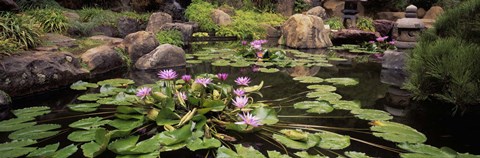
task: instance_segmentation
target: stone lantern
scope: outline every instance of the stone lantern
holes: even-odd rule
[[[345,0],[344,9],[342,10],[343,16],[343,23],[344,27],[348,29],[351,28],[355,28],[356,24],[356,19],[357,19],[356,15],[358,12],[357,8],[359,2],[364,2],[368,0]]]

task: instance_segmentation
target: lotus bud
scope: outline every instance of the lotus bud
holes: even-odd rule
[[[164,94],[160,92],[154,92],[152,96],[154,99],[159,100],[164,100],[168,98],[169,97]]]
[[[173,126],[166,124],[168,125],[164,125],[164,129],[167,131],[171,131],[176,130]]]
[[[158,115],[159,111],[158,109],[152,108],[152,109],[148,111],[147,116],[148,119],[155,121]]]
[[[279,132],[285,135],[289,138],[293,140],[298,140],[305,141],[309,138],[306,137],[308,137],[308,133],[304,132],[300,130],[288,130],[284,129]]]

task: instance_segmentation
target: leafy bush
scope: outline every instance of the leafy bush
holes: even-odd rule
[[[251,38],[258,39],[265,38],[267,34],[264,26],[261,25],[269,25],[274,26],[281,25],[285,20],[285,18],[277,14],[269,13],[259,13],[252,11],[247,11],[237,10],[236,15],[232,17],[233,21],[231,25],[225,26],[221,26],[216,33],[217,35],[228,36],[235,36],[241,39]]]
[[[469,105],[480,105],[480,68],[475,64],[480,62],[480,57],[477,52],[480,52],[480,29],[480,21],[480,1],[476,0],[470,0],[455,8],[446,11],[436,22],[433,29],[422,34],[420,41],[407,62],[407,71],[411,74],[404,87],[409,90],[414,94],[415,98],[423,100],[429,98],[441,100],[445,102],[455,104],[454,113],[458,110],[465,111]]]
[[[54,0],[17,0],[17,4],[22,8],[22,10],[43,9],[61,8],[63,8]]]
[[[211,18],[211,14],[212,12],[215,8],[215,6],[207,2],[205,2],[201,0],[193,0],[191,4],[189,5],[185,11],[185,15],[189,21],[193,21],[198,23],[200,27],[203,31],[214,31],[214,30],[218,29],[218,27]]]
[[[156,38],[160,44],[170,44],[175,45],[181,47],[182,47],[184,43],[183,42],[183,37],[181,32],[177,30],[167,30],[163,31],[159,31],[156,35]]]
[[[310,8],[310,5],[305,2],[304,0],[295,0],[294,5],[294,9],[295,13],[300,13],[306,11]]]
[[[63,14],[61,10],[57,9],[39,9],[37,10],[31,10],[27,12],[27,14],[32,16],[35,21],[36,19],[37,23],[39,23],[42,28],[44,32],[54,32],[61,33],[66,31],[69,27],[69,21]]]
[[[10,39],[5,39],[4,37],[0,37],[0,54],[3,54],[10,55],[12,51],[13,52],[17,50],[18,50],[18,46],[17,43]]]
[[[330,18],[324,21],[324,23],[330,26],[330,29],[337,30],[343,29],[344,27],[342,21],[342,19],[338,17],[332,17],[334,18]]]
[[[31,48],[37,46],[41,42],[39,38],[40,34],[40,31],[33,20],[27,16],[23,16],[21,17],[11,13],[5,12],[0,14],[0,40],[4,42],[7,40],[12,43],[11,45],[15,44],[19,46],[20,49],[24,49]],[[9,47],[11,46],[6,46]]]
[[[356,23],[356,27],[361,30],[373,32],[375,32],[375,28],[373,23],[373,19],[372,19],[368,17],[361,17],[357,19]]]

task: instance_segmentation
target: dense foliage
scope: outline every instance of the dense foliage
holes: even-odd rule
[[[343,23],[341,18],[337,17],[334,17],[330,18],[324,21],[326,22],[324,22],[325,24],[330,26],[330,29],[335,30],[339,30],[344,28]]]
[[[368,17],[359,17],[356,22],[356,27],[361,30],[373,32],[375,32],[375,27],[373,23],[373,19],[372,19]]]
[[[160,31],[157,33],[156,34],[156,38],[160,44],[170,44],[175,45],[181,47],[182,47],[184,43],[183,42],[183,37],[181,32],[177,30],[163,30],[165,31]]]
[[[417,99],[423,99],[432,98],[455,104],[454,113],[458,110],[464,110],[470,105],[480,105],[480,68],[475,64],[480,62],[480,57],[477,52],[480,52],[480,30],[476,28],[480,28],[480,1],[475,0],[471,0],[464,3],[457,8],[451,9],[444,13],[436,22],[433,29],[423,34],[418,46],[413,50],[412,54],[407,63],[407,69],[411,74],[409,79],[405,86],[408,90],[412,91]]]
[[[0,13],[0,40],[3,43],[11,43],[1,47],[0,52],[10,52],[14,50],[14,45],[18,46],[18,49],[24,49],[31,48],[37,46],[41,42],[39,38],[41,32],[39,28],[34,21],[30,17],[24,16],[20,16],[7,12],[3,12],[5,13]]]
[[[205,31],[213,31],[217,29],[218,29],[218,27],[214,22],[211,17],[211,14],[215,7],[215,6],[207,2],[205,2],[201,0],[193,0],[191,4],[189,6],[185,11],[185,15],[188,20],[197,22],[202,30]]]
[[[34,18],[38,24],[39,23],[42,28],[44,32],[54,32],[61,33],[66,31],[69,27],[69,21],[63,14],[62,10],[58,9],[39,9],[35,10],[31,10],[26,13]]]

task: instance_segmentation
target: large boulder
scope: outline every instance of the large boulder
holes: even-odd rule
[[[126,17],[122,17],[117,21],[117,25],[118,33],[119,37],[124,37],[129,34],[140,31],[145,29],[145,25],[139,22],[138,20]]]
[[[211,15],[212,20],[217,24],[217,25],[222,26],[230,25],[232,23],[232,19],[231,19],[230,15],[229,15],[221,10],[217,9],[214,9]]]
[[[323,19],[327,18],[326,17],[326,12],[324,8],[320,6],[318,6],[313,8],[312,8],[309,10],[307,12],[308,15],[312,15],[317,16]]]
[[[381,36],[391,36],[391,32],[393,28],[395,23],[394,21],[386,20],[374,20],[374,26],[376,31],[380,33]]]
[[[378,14],[377,12],[378,19],[383,19],[393,21],[395,21],[402,18],[405,18],[405,12],[379,12]]]
[[[342,17],[343,15],[342,10],[343,10],[345,5],[345,1],[341,0],[326,0],[323,4],[323,6],[325,9],[328,15],[331,17],[335,16],[336,17]]]
[[[122,38],[108,37],[110,36],[101,35],[98,35],[94,36],[88,37],[88,39],[97,40],[105,42],[106,44],[117,45],[122,43],[123,41],[123,39]]]
[[[177,30],[181,32],[184,43],[187,43],[190,39],[191,35],[192,37],[194,26],[192,24],[182,23],[167,23],[161,27],[161,30]]]
[[[0,11],[13,11],[20,10],[20,8],[16,3],[14,0],[0,0]]]
[[[165,68],[170,67],[185,66],[186,64],[185,52],[182,48],[172,45],[168,44],[164,44],[159,46],[154,50],[147,54],[143,56],[135,63],[135,67],[138,69],[143,70],[147,70]]]
[[[294,14],[294,12],[295,0],[278,0],[276,8],[277,12],[284,16],[290,16]]]
[[[4,91],[0,90],[0,106],[5,105],[7,105],[11,103],[12,102],[10,96],[6,93]]]
[[[13,97],[18,96],[22,96],[59,87],[65,86],[87,77],[88,72],[82,68],[79,60],[69,53],[63,52],[28,52],[23,55],[17,56],[12,56],[0,59],[0,88]]]
[[[288,19],[281,27],[282,31],[282,36],[286,45],[293,48],[322,48],[332,46],[332,42],[330,40],[329,35],[329,31],[324,28],[323,20],[319,17],[311,15],[295,14]]]
[[[442,8],[438,6],[434,6],[432,7],[426,12],[424,17],[422,18],[427,19],[434,19],[434,20],[440,15],[444,12],[443,8]]]
[[[374,32],[369,32],[360,30],[348,29],[343,29],[341,30],[333,33],[333,35],[331,41],[337,45],[340,44],[362,44],[360,43],[371,41],[376,39],[377,37]]]
[[[88,35],[103,35],[113,37],[119,37],[119,33],[117,28],[115,27],[117,26],[107,25],[100,25],[91,29],[88,33]]]
[[[138,31],[140,32],[133,33],[126,36],[122,43],[122,44],[125,48],[126,52],[128,53],[132,63],[134,63],[142,56],[150,52],[156,48],[159,44],[155,36],[152,32],[142,31]]]
[[[83,54],[81,56],[82,61],[87,65],[90,72],[92,76],[112,71],[125,66],[125,65],[120,54],[122,52],[117,52],[117,51],[114,46],[108,45],[103,45],[88,50]]]
[[[166,13],[162,12],[158,12],[154,13],[150,16],[148,24],[146,30],[147,31],[156,33],[156,32],[160,31],[161,26],[162,26],[167,23],[172,23],[172,16]]]
[[[60,34],[52,33],[47,33],[41,37],[41,41],[47,41],[45,42],[53,44],[61,48],[62,47],[73,47],[77,45],[75,41],[76,41],[76,39],[66,36]]]
[[[267,32],[267,37],[270,38],[278,38],[281,36],[281,32],[280,29],[279,29],[268,24],[264,24],[264,23],[259,25],[263,28],[265,28],[266,34]]]

